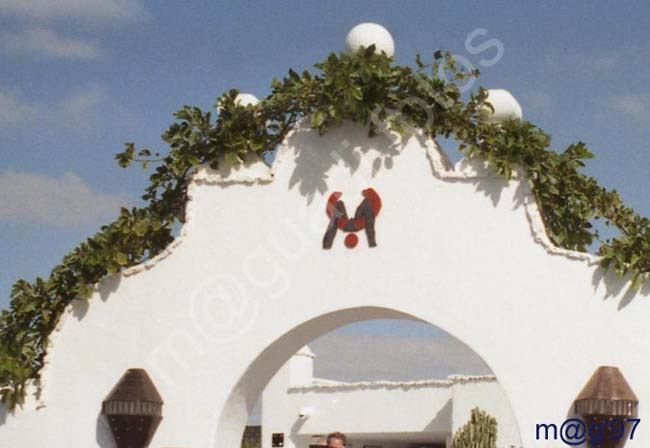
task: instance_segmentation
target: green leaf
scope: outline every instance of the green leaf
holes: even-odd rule
[[[311,127],[316,128],[318,128],[322,126],[326,119],[326,114],[320,110],[317,110],[312,113],[311,120]]]
[[[376,51],[376,45],[374,44],[372,44],[366,48],[364,52],[364,56],[367,57],[369,57],[373,55]]]
[[[134,229],[134,231],[136,235],[140,237],[144,236],[147,232],[149,228],[149,223],[146,221],[139,221],[135,224]]]
[[[113,258],[116,263],[121,266],[126,266],[128,262],[128,258],[126,254],[124,253],[119,252],[115,254]]]
[[[233,166],[233,165],[237,165],[239,163],[239,159],[236,153],[226,153],[224,157],[227,164]]]

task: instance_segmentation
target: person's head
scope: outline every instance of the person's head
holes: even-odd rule
[[[343,433],[339,432],[334,432],[329,434],[327,438],[327,448],[345,448],[347,443],[346,437]]]

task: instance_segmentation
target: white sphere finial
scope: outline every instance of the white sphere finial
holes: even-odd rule
[[[243,106],[255,105],[259,103],[259,101],[257,97],[252,94],[248,93],[239,93],[235,98],[234,102],[238,105]]]
[[[523,115],[521,106],[511,93],[504,89],[487,89],[488,95],[486,101],[490,103],[494,108],[494,112],[490,111],[486,106],[487,117],[487,121],[491,123],[500,123],[508,119],[522,119]]]
[[[371,23],[361,23],[351,29],[346,38],[346,47],[349,52],[355,52],[362,47],[366,48],[374,44],[377,52],[384,52],[389,56],[393,56],[395,48],[394,40],[388,30],[379,24]]]

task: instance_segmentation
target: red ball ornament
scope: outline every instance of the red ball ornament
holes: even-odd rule
[[[354,233],[350,233],[345,237],[345,241],[344,242],[346,246],[347,247],[351,249],[357,246],[359,240],[358,236]]]

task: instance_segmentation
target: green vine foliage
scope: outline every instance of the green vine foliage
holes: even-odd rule
[[[557,246],[582,252],[597,241],[603,267],[610,267],[620,274],[633,273],[633,286],[638,287],[650,272],[650,222],[623,204],[617,193],[600,187],[594,179],[581,173],[585,160],[593,156],[582,142],[573,144],[560,153],[549,149],[550,137],[529,122],[517,120],[495,125],[486,122],[487,92],[483,89],[470,93],[464,101],[458,83],[479,75],[458,69],[450,53],[434,52],[432,64],[425,65],[418,55],[415,68],[395,65],[393,59],[371,47],[352,54],[330,54],[325,61],[316,64],[316,73],[290,71],[284,79],[273,81],[271,94],[256,105],[242,106],[236,102],[237,90],[231,90],[219,97],[215,105],[216,117],[195,107],[186,106],[175,113],[176,120],[161,137],[170,147],[164,157],[128,142],[116,158],[122,168],[138,162],[144,166],[155,165],[143,197],[147,206],[121,210],[119,217],[65,256],[47,279],[38,278],[33,282],[18,280],[12,288],[10,307],[0,315],[0,392],[3,402],[12,409],[24,402],[26,384],[33,381],[37,386],[47,350],[48,338],[68,305],[75,299],[89,299],[99,280],[158,255],[172,240],[174,226],[184,222],[188,185],[196,168],[204,164],[216,168],[223,164],[236,165],[252,154],[262,156],[276,147],[296,124],[305,117],[321,134],[348,119],[367,126],[371,136],[378,132],[378,122],[387,121],[391,129],[403,133],[409,128],[417,128],[430,137],[455,137],[464,155],[482,157],[500,174],[508,179],[519,166],[530,181],[549,236]],[[598,219],[618,228],[621,236],[602,241],[592,223]]]

